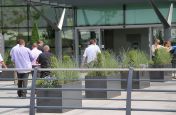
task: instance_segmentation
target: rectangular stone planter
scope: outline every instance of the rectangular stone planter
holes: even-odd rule
[[[71,107],[69,106],[78,107],[82,107],[82,91],[76,91],[66,90],[68,91],[54,90],[47,89],[45,90],[37,90],[36,95],[36,97],[47,97],[51,98],[54,97],[54,98],[58,97],[60,99],[37,99],[37,106],[66,106],[67,108],[67,106]],[[73,109],[65,109],[59,108],[55,109],[51,108],[37,108],[37,112],[42,113],[61,113],[72,110]],[[65,84],[60,87],[61,88],[80,88],[82,87],[81,82],[73,82],[71,83]]]
[[[134,71],[133,74],[132,88],[135,89],[139,89],[146,88],[150,86],[150,83],[149,72],[143,71],[144,72],[140,71]],[[127,83],[128,75],[129,73],[125,71],[126,72],[121,72],[121,79],[123,80],[127,80],[125,81],[121,81],[121,85],[122,89],[126,89],[127,87]],[[145,79],[145,81],[140,81],[141,79]]]
[[[108,76],[93,76],[95,77],[89,76],[85,76],[85,88],[91,88],[106,89],[108,90],[113,89],[121,89],[121,85],[120,81],[110,80],[107,79],[120,79],[120,77],[118,73],[117,76],[112,76],[114,77]],[[111,98],[121,95],[121,91],[91,91],[86,90],[85,93],[85,97],[88,98]],[[103,79],[104,79],[106,80],[101,80]],[[87,80],[90,79],[92,80]],[[99,78],[100,80],[98,80]]]
[[[15,81],[13,80],[18,77],[16,77],[16,72],[14,71],[2,71],[2,73],[0,77],[1,79],[2,77],[4,81]],[[14,68],[14,66],[12,65],[7,65],[8,68]]]
[[[163,82],[161,81],[165,82],[164,81],[172,80],[172,72],[168,71],[150,71],[150,81],[155,82],[161,82],[159,81]],[[165,65],[150,65],[151,68],[172,68],[171,64],[167,64]]]

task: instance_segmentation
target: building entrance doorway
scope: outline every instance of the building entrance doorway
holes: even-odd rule
[[[150,54],[149,41],[149,29],[147,28],[139,28],[115,29],[95,28],[96,29],[82,28],[77,28],[76,31],[77,31],[76,34],[78,36],[74,37],[76,38],[76,58],[77,62],[81,63],[83,54],[85,49],[88,45],[89,41],[89,39],[93,37],[97,39],[97,45],[99,45],[100,49],[103,50],[108,50],[113,51],[115,54],[120,55],[118,54],[124,50],[135,49],[139,49],[149,54]]]
[[[148,28],[129,28],[125,29],[104,29],[100,32],[102,32],[102,43],[103,49],[107,50],[111,50],[112,51],[116,54],[119,54],[121,51],[126,50],[133,49],[137,49],[145,51],[147,53],[151,52],[150,51],[149,44],[149,37]]]
[[[97,45],[101,46],[101,38],[100,29],[79,29],[77,30],[76,45],[76,59],[79,63],[79,65],[82,61],[83,54],[85,49],[89,44],[89,40],[92,38],[96,38],[97,42]]]

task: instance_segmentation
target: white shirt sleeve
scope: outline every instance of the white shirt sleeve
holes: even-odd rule
[[[0,62],[4,61],[3,60],[3,59],[0,53]]]
[[[98,45],[96,45],[96,49],[98,53],[101,53],[101,51]]]
[[[87,57],[87,47],[84,52],[83,57]]]

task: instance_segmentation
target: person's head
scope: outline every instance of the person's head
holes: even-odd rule
[[[23,39],[19,39],[19,45],[24,45],[25,47],[25,41]]]
[[[92,39],[94,40],[94,44],[98,43],[97,42],[97,40],[96,39]]]
[[[17,39],[16,42],[16,44],[19,44],[20,39]]]
[[[160,44],[160,40],[159,39],[155,39],[154,42],[154,44],[159,45]]]
[[[32,48],[37,48],[37,43],[33,43]]]
[[[38,40],[37,43],[38,45],[43,46],[44,44],[45,43],[41,40]]]
[[[171,45],[171,41],[164,41],[163,46],[166,47],[170,47]]]
[[[95,40],[94,42],[94,39],[90,39],[89,44],[91,44],[89,45],[94,44]]]
[[[47,45],[46,44],[43,48],[44,52],[46,52],[50,51],[50,47]]]

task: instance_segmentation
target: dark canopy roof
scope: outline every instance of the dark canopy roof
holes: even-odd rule
[[[35,2],[40,1],[42,3],[47,3],[52,4],[63,5],[65,4],[67,6],[100,6],[105,5],[103,6],[114,5],[119,4],[134,3],[149,3],[149,0],[30,0]],[[153,0],[156,2],[167,2],[176,1],[176,0]]]

